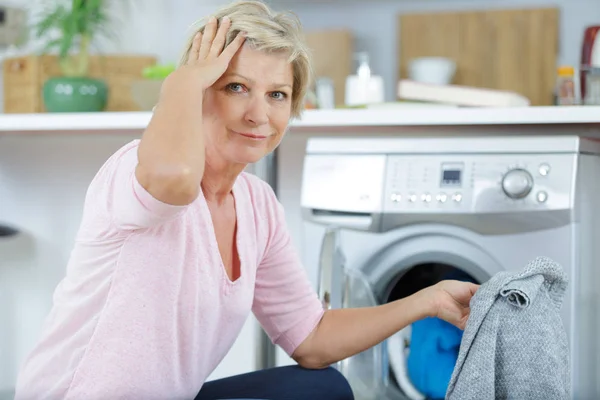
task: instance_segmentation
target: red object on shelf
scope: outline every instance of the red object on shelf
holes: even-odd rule
[[[581,96],[585,99],[586,77],[586,69],[592,66],[600,66],[600,41],[600,34],[599,36],[600,29],[600,25],[590,26],[585,29],[583,38],[581,55],[580,70]]]

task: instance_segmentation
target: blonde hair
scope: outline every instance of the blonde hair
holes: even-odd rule
[[[234,2],[220,9],[212,15],[217,18],[219,24],[223,17],[228,16],[231,21],[231,26],[226,39],[227,46],[239,32],[246,32],[246,42],[259,51],[272,52],[289,52],[289,61],[292,65],[294,83],[293,81],[291,117],[299,117],[304,106],[304,100],[312,79],[312,67],[310,57],[310,51],[303,36],[301,23],[295,15],[289,12],[274,12],[265,4],[260,1],[245,0]],[[184,52],[180,60],[180,65],[187,63],[194,35],[199,31],[203,32],[208,21],[208,17],[197,22],[193,26],[193,31],[189,38]]]

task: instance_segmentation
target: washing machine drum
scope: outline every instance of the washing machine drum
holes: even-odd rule
[[[451,324],[438,318],[427,318],[416,322],[389,338],[387,342],[387,352],[389,359],[390,371],[399,389],[410,399],[443,399],[445,395],[457,359],[463,332]],[[410,295],[421,289],[446,279],[452,279],[464,281],[477,282],[470,274],[456,267],[437,263],[429,263],[415,266],[399,275],[394,283],[390,284],[387,301],[393,301]]]
[[[450,324],[437,318],[426,318],[407,327],[379,345],[360,354],[343,361],[339,367],[348,378],[358,400],[370,399],[389,400],[402,400],[443,399],[453,370],[455,366],[462,337],[462,331]],[[368,278],[356,270],[346,270],[346,293],[351,293],[344,302],[344,307],[363,307],[392,301],[409,296],[424,288],[446,279],[452,279],[481,283],[470,274],[459,267],[440,263],[423,263],[399,270],[387,283],[374,285],[382,289],[380,293],[374,292]]]

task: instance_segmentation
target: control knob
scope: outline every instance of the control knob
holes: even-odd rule
[[[533,177],[527,170],[521,169],[513,169],[505,174],[502,180],[502,189],[507,196],[514,199],[521,199],[526,197],[531,191],[533,187]]]

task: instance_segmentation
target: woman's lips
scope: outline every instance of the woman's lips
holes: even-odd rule
[[[263,135],[245,132],[241,132],[233,131],[236,133],[240,135],[251,139],[258,140],[262,140],[267,138],[267,136]]]

